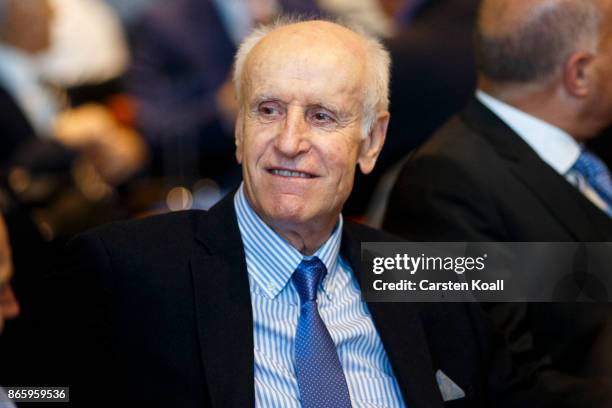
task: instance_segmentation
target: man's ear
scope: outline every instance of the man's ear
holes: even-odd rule
[[[235,155],[238,163],[242,165],[243,153],[243,137],[244,133],[243,124],[244,122],[242,112],[242,108],[238,114],[235,127],[235,142],[236,150]]]
[[[373,169],[384,144],[386,136],[390,116],[389,112],[382,112],[377,118],[369,134],[362,140],[358,159],[358,163],[362,173],[369,174]]]
[[[579,98],[583,98],[587,96],[591,87],[591,63],[594,59],[594,55],[587,52],[576,52],[569,57],[564,65],[562,74],[564,87],[570,95]]]

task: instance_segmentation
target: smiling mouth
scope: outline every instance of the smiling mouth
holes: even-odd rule
[[[284,177],[295,178],[302,178],[306,179],[312,178],[316,177],[312,175],[307,173],[297,171],[293,171],[284,169],[272,169],[268,170],[271,174]]]

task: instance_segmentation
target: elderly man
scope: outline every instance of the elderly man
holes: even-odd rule
[[[79,349],[77,360],[80,364],[70,397],[88,403],[105,398],[137,406],[230,407],[266,406],[317,407],[380,406],[389,407],[442,407],[447,400],[486,406],[516,406],[517,384],[509,357],[489,333],[487,324],[470,305],[423,305],[364,303],[357,272],[361,241],[390,240],[386,235],[341,219],[340,211],[351,190],[356,167],[370,173],[382,147],[389,118],[388,109],[389,56],[378,42],[331,22],[309,21],[262,28],[245,39],[236,56],[235,81],[240,109],[235,131],[236,155],[243,168],[244,184],[209,211],[189,211],[107,226],[76,238],[67,248],[66,276],[78,279],[68,303],[77,317],[72,336]]]
[[[606,0],[486,0],[481,4],[476,47],[479,69],[479,90],[464,111],[445,125],[405,164],[390,198],[385,224],[387,230],[420,240],[463,241],[563,241],[604,242],[612,240],[612,185],[608,168],[582,145],[612,123],[612,4]],[[534,354],[549,357],[554,368],[568,374],[593,376],[592,382],[562,374],[553,388],[562,390],[572,398],[603,398],[602,393],[612,397],[611,366],[600,363],[611,359],[609,347],[595,347],[610,330],[611,314],[609,305],[561,304],[529,304],[523,319],[515,306],[496,306],[491,312],[511,340],[517,354],[527,358]],[[577,406],[586,406],[585,400],[579,400]]]

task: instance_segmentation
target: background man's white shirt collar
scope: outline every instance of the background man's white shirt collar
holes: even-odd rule
[[[487,94],[480,90],[476,90],[476,97],[488,108],[492,111],[516,133],[537,153],[539,157],[561,175],[565,175],[575,163],[581,152],[581,146],[565,131],[527,113],[513,107]]]
[[[533,149],[540,158],[573,185],[578,188],[581,193],[595,205],[604,211],[608,211],[608,205],[588,183],[583,177],[572,169],[582,150],[582,146],[570,135],[561,129],[529,114],[511,106],[489,95],[481,90],[476,90],[476,98],[495,114]]]

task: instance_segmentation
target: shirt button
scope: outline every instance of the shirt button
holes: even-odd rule
[[[269,291],[273,291],[275,290],[275,286],[273,284],[269,284],[267,288],[268,288]]]

